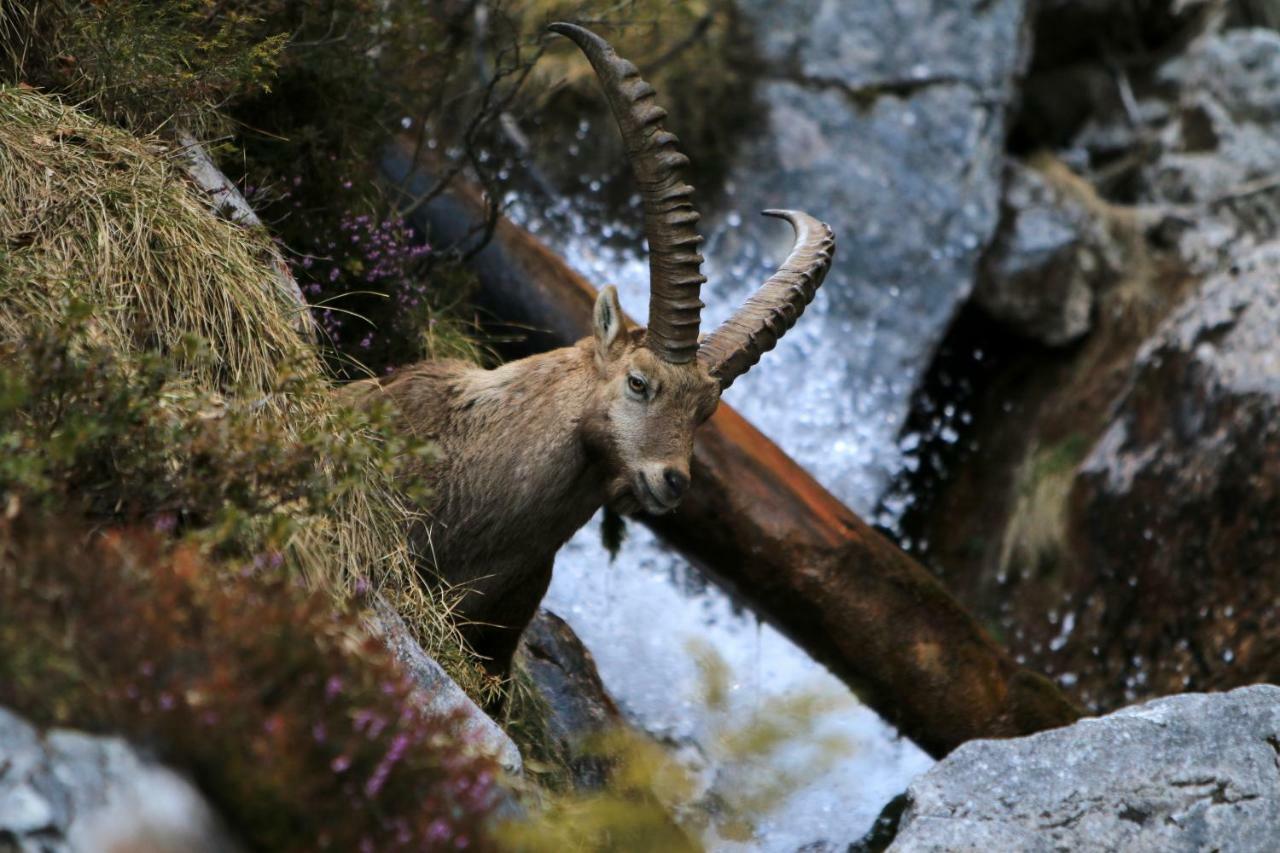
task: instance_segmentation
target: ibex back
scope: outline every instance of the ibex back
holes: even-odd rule
[[[631,328],[612,287],[601,292],[594,308],[593,335],[577,344],[486,370],[456,361],[425,362],[399,371],[387,379],[359,382],[351,389],[361,400],[390,399],[402,427],[437,444],[442,457],[424,472],[434,496],[425,521],[413,534],[425,578],[457,587],[464,592],[456,615],[465,636],[493,674],[506,675],[520,635],[547,589],[556,551],[605,503],[623,513],[673,511],[689,487],[694,431],[716,410],[721,391],[756,362],[797,319],[825,276],[835,247],[829,227],[797,211],[766,211],[792,222],[797,242],[785,263],[738,312],[707,338],[699,342],[701,261],[692,189],[680,179],[686,159],[660,124],[666,113],[654,103],[654,90],[598,36],[570,24],[554,24],[551,29],[572,39],[587,56],[601,81],[628,150],[642,198],[650,259],[650,309],[647,329]]]

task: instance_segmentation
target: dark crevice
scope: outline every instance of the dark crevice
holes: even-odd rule
[[[776,69],[765,74],[765,80],[791,83],[810,90],[834,90],[845,96],[860,110],[868,109],[883,97],[906,99],[928,89],[944,86],[957,86],[980,93],[980,88],[971,81],[954,75],[937,75],[914,78],[877,80],[861,83],[852,83],[839,77],[811,74],[795,69]]]
[[[1266,743],[1268,744],[1275,754],[1275,762],[1278,773],[1280,771],[1280,735],[1270,735],[1265,738]]]
[[[1168,0],[1118,0],[1108,3],[1088,3],[1042,0],[1034,5],[1032,56],[1023,88],[1021,103],[1011,123],[1008,150],[1021,156],[1043,148],[1061,149],[1069,145],[1087,121],[1127,111],[1126,101],[1151,91],[1157,85],[1153,73],[1160,64],[1183,49],[1205,27],[1216,4],[1205,1],[1186,4]]]

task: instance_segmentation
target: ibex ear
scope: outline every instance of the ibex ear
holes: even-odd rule
[[[594,334],[596,341],[597,360],[602,364],[617,355],[625,341],[627,322],[620,305],[615,287],[609,286],[601,291],[595,303],[593,315]]]

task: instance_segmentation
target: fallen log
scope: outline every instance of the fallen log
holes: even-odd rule
[[[933,575],[860,519],[726,403],[697,433],[692,470],[693,485],[677,513],[643,520],[688,559],[846,682],[866,704],[932,755],[939,757],[972,738],[1018,736],[1074,722],[1081,712],[1046,678],[1020,667],[945,590]],[[478,303],[500,319],[530,327],[530,343],[537,348],[563,346],[590,334],[595,289],[531,234],[506,219],[499,219],[487,245],[470,260],[479,281]],[[453,189],[410,211],[411,220],[438,244],[467,239],[484,210],[477,192],[458,181]],[[409,198],[419,198],[433,185],[429,172],[417,168],[406,144],[387,152],[383,173]]]

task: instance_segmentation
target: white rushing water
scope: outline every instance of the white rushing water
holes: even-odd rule
[[[704,840],[714,850],[790,851],[820,840],[842,847],[864,835],[884,805],[932,762],[855,699],[846,686],[779,633],[742,610],[640,524],[628,524],[628,539],[613,564],[602,545],[598,519],[583,530],[560,552],[546,606],[567,620],[593,653],[606,686],[636,724],[700,757],[710,794],[731,804],[776,783],[781,789],[760,814],[752,814],[755,836],[748,841],[726,839],[713,824]],[[748,412],[757,425],[862,513],[873,507],[883,476],[870,470],[879,450],[891,450],[907,391],[886,387],[883,395],[896,397],[892,422],[867,416],[882,402],[868,384],[861,394],[851,393],[844,360],[824,358],[824,341],[835,335],[876,340],[864,324],[830,314],[830,303],[821,293],[802,321],[751,375],[767,375],[764,389],[739,381],[725,399]],[[569,203],[535,214],[516,205],[509,213],[546,239],[595,284],[617,284],[625,310],[636,318],[647,315],[647,266],[634,250],[602,248],[623,226],[580,220]],[[736,220],[731,215],[718,231],[730,235],[708,243],[705,325],[714,326],[737,306],[720,296],[717,277],[764,279],[789,248],[789,229],[780,223],[777,246],[765,247],[769,259],[720,270],[716,245],[731,244]],[[810,711],[787,718],[789,736],[782,748],[757,756],[725,753],[724,738],[762,721],[777,722],[782,708],[812,702]],[[705,702],[706,677],[699,663],[709,657],[724,662],[728,685],[726,701],[718,708]],[[786,405],[760,403],[769,394]],[[784,397],[776,391],[790,385],[792,392]]]

